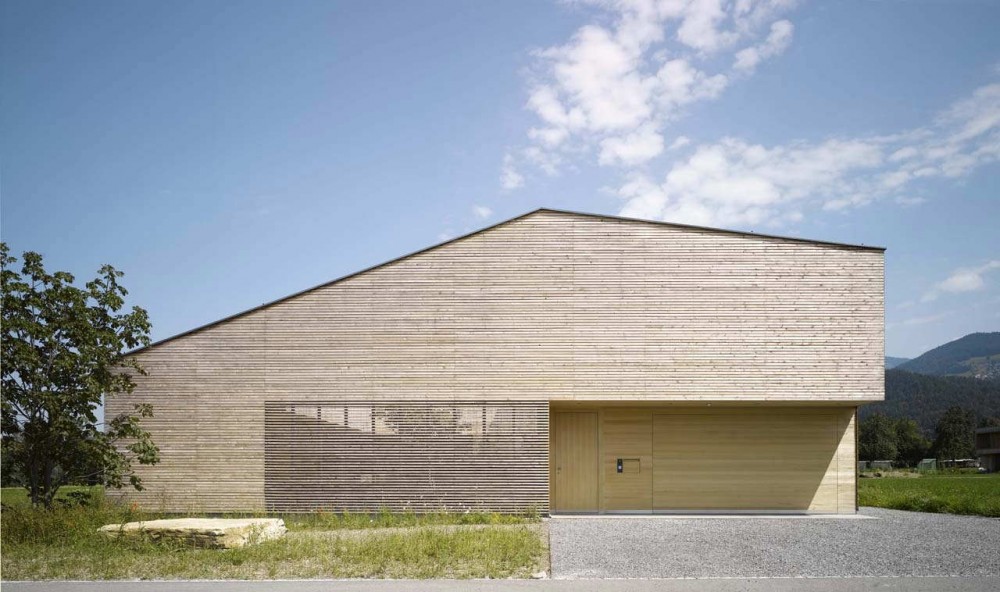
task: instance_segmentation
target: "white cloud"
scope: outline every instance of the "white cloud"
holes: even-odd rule
[[[596,22],[580,27],[567,43],[535,51],[536,69],[526,106],[540,122],[528,131],[529,146],[520,150],[527,161],[555,175],[570,154],[575,159],[597,147],[599,164],[628,167],[638,166],[664,153],[664,129],[667,123],[681,116],[684,108],[695,103],[717,98],[730,83],[730,73],[705,71],[699,64],[709,55],[731,50],[735,43],[755,40],[766,33],[766,39],[746,50],[754,52],[754,64],[783,50],[791,40],[792,24],[785,19],[772,23],[769,32],[763,30],[772,17],[795,4],[789,0],[738,0],[732,3],[719,0],[582,0],[611,14],[611,25]],[[749,71],[747,55],[739,62],[741,74]],[[508,188],[506,174],[501,183]]]
[[[492,209],[486,206],[478,205],[473,206],[473,211],[476,216],[481,219],[487,219],[491,217],[494,213]]]
[[[733,69],[746,73],[752,73],[761,61],[779,55],[785,51],[792,41],[794,26],[789,20],[780,20],[772,24],[768,37],[760,44],[746,48],[736,53]]]
[[[546,151],[536,146],[530,146],[522,151],[523,157],[549,175],[557,175],[559,167],[562,163],[562,158],[558,153]]]
[[[663,152],[664,146],[663,138],[652,125],[646,125],[632,133],[624,136],[607,138],[601,141],[601,150],[599,160],[600,164],[605,165],[613,164],[638,165],[651,159]]]
[[[618,194],[628,200],[622,211],[623,215],[664,219],[702,225],[733,225],[756,224],[786,217],[797,218],[800,214],[787,206],[814,196],[833,196],[850,191],[849,173],[878,166],[882,159],[878,147],[862,141],[831,140],[818,145],[799,144],[772,148],[749,144],[739,139],[725,139],[716,144],[699,146],[690,157],[675,164],[660,183],[636,176],[623,186]]]
[[[690,155],[671,164],[661,179],[632,174],[617,192],[625,201],[621,214],[705,225],[782,225],[802,219],[804,208],[817,207],[827,211],[844,211],[887,197],[904,207],[923,203],[925,198],[912,196],[912,185],[930,177],[962,177],[982,165],[1000,161],[1000,85],[989,85],[976,90],[971,97],[957,102],[926,127],[890,136],[830,139],[816,143],[795,142],[768,147],[733,138],[697,146]]]
[[[679,107],[701,100],[716,98],[725,88],[728,84],[728,78],[721,74],[710,76],[694,68],[686,59],[675,59],[665,62],[657,73],[658,90],[657,101],[663,112],[665,117],[670,115]]]
[[[949,277],[933,286],[922,298],[922,302],[928,302],[936,300],[943,293],[960,293],[980,290],[985,287],[985,281],[983,276],[995,270],[1000,269],[1000,260],[992,260],[983,265],[972,268],[958,268]]]
[[[504,158],[501,173],[501,185],[503,189],[508,190],[516,189],[522,187],[524,183],[524,177],[516,170],[513,157],[508,153]]]
[[[513,163],[556,175],[586,159],[604,166],[621,168],[625,180],[616,192],[624,201],[621,214],[710,225],[787,225],[803,219],[812,210],[843,212],[884,199],[906,207],[923,203],[918,184],[930,179],[959,178],[984,165],[1000,161],[1000,84],[987,85],[954,104],[924,126],[885,136],[841,137],[763,145],[741,138],[725,138],[695,146],[686,136],[670,137],[667,127],[695,105],[718,98],[729,86],[753,73],[763,61],[783,54],[793,39],[795,27],[783,14],[796,3],[790,0],[578,0],[604,11],[593,22],[579,28],[567,42],[537,51],[527,108],[538,120],[527,132],[527,142],[506,155],[500,183],[509,190],[526,182]],[[661,174],[652,173],[652,163],[665,161]]]
[[[683,136],[678,136],[671,144],[668,149],[671,151],[678,150],[690,144],[691,142],[690,138]]]

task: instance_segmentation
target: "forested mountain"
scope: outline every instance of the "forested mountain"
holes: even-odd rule
[[[949,376],[930,376],[905,371],[898,369],[885,370],[885,389],[886,401],[864,405],[860,414],[863,419],[878,411],[895,418],[906,417],[916,420],[926,434],[932,434],[937,422],[949,407],[958,406],[973,411],[980,419],[988,417],[1000,417],[1000,380],[984,380],[967,377]]]
[[[886,356],[885,359],[885,369],[891,369],[909,361],[910,361],[910,358],[906,358]]]
[[[1000,379],[1000,331],[991,333],[974,333],[931,350],[916,358],[898,366],[897,369],[923,374],[939,376],[966,376],[984,379]]]

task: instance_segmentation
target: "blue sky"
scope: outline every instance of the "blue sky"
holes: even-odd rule
[[[887,354],[911,356],[972,331],[1000,330],[1000,3],[984,1],[842,2],[735,1],[505,2],[5,2],[0,5],[0,233],[14,251],[37,250],[55,267],[88,279],[106,261],[125,271],[133,302],[149,309],[158,339],[541,206],[887,246]]]

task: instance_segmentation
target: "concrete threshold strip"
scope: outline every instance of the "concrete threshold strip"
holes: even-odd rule
[[[1000,577],[917,576],[909,577],[866,577],[833,578],[795,577],[765,578],[648,579],[508,580],[283,580],[249,581],[220,580],[90,581],[4,582],[3,589],[8,592],[213,592],[511,592],[529,591],[578,592],[846,592],[874,590],[882,592],[992,592],[1000,588]]]
[[[878,517],[867,515],[861,513],[849,514],[807,513],[735,513],[728,512],[716,513],[685,513],[681,512],[663,513],[632,513],[617,512],[601,514],[567,513],[552,514],[549,518],[555,520],[584,518],[589,519],[600,518],[623,519],[672,520],[707,519],[730,519],[743,520],[756,519],[779,520],[879,520]]]

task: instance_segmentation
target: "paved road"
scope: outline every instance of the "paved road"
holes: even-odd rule
[[[664,517],[581,517],[553,518],[549,523],[553,579],[598,578],[750,578],[799,577],[1000,576],[1000,519],[920,513],[864,508],[862,515],[878,519],[751,518],[729,519]]]
[[[255,582],[212,581],[186,582],[173,581],[139,582],[3,582],[3,592],[411,592],[696,592],[850,592],[875,590],[881,592],[994,592],[1000,588],[1000,578],[867,578],[811,579],[786,579],[623,580],[515,580],[493,581],[471,580],[389,581],[290,581]]]

